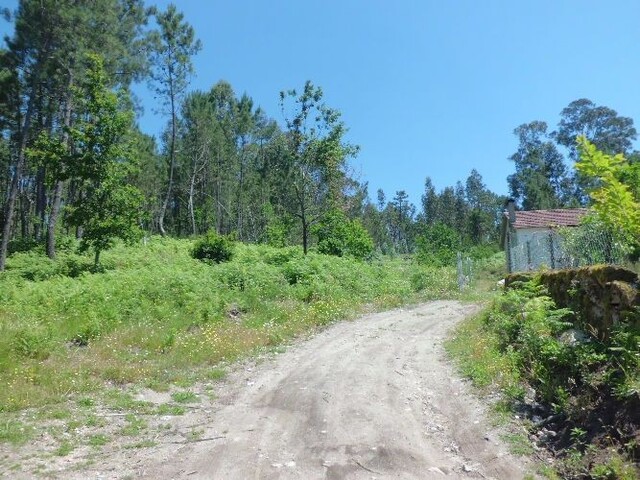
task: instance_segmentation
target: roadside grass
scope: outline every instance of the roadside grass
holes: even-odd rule
[[[203,398],[213,398],[216,392],[201,385],[218,381],[226,376],[226,366],[239,359],[259,352],[280,351],[290,339],[339,320],[354,318],[360,314],[436,299],[462,299],[468,292],[459,294],[454,268],[418,265],[409,258],[375,258],[367,262],[312,253],[304,256],[299,248],[272,248],[267,246],[235,244],[234,258],[228,263],[208,264],[190,258],[192,241],[156,238],[134,247],[119,246],[103,254],[103,267],[97,272],[90,267],[91,259],[74,254],[72,248],[63,249],[55,262],[37,252],[17,253],[8,258],[7,271],[0,275],[0,382],[8,387],[0,390],[0,411],[5,419],[0,425],[0,442],[20,447],[33,438],[37,429],[47,424],[54,443],[53,456],[67,456],[83,444],[97,449],[119,438],[139,437],[128,448],[142,448],[154,442],[147,437],[152,424],[149,416],[179,416]],[[137,395],[143,388],[167,394],[168,402],[152,403]],[[201,433],[195,429],[186,440],[196,440]],[[110,417],[121,419],[117,429],[112,428]]]
[[[553,450],[556,458],[553,467],[543,465],[538,473],[548,478],[632,479],[639,477],[637,435],[638,399],[636,386],[640,364],[640,333],[630,325],[622,324],[613,330],[609,340],[574,344],[564,341],[563,333],[573,325],[565,320],[569,311],[558,309],[540,287],[534,283],[496,295],[484,311],[460,323],[445,344],[446,349],[456,362],[460,372],[471,380],[483,393],[499,393],[500,400],[494,404],[494,420],[516,427],[503,437],[513,452],[526,455],[533,452],[533,442]],[[528,429],[532,439],[520,430],[524,427]],[[515,417],[522,419],[514,425]]]
[[[5,418],[0,423],[0,442],[7,443],[17,446],[23,445],[29,441],[34,436],[35,432],[33,427],[15,419]]]

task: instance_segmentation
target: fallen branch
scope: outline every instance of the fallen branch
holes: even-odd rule
[[[360,467],[368,472],[380,475],[382,473],[373,470],[367,467],[362,464],[357,460],[356,459],[352,459],[353,462]]]
[[[189,440],[179,441],[169,442],[172,444],[187,444],[199,442],[211,441],[219,439],[226,438],[226,436],[217,436],[213,437],[208,437]]]

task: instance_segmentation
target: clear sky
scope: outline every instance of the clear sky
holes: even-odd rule
[[[397,190],[406,190],[418,206],[426,175],[431,177],[438,190],[465,178],[476,167],[491,190],[507,194],[506,178],[514,169],[508,158],[518,145],[512,129],[525,122],[544,119],[554,129],[562,109],[575,99],[586,97],[640,123],[640,1],[636,0],[526,0],[210,0],[182,0],[174,2],[193,26],[204,47],[194,61],[197,74],[190,87],[205,90],[221,79],[229,81],[238,95],[247,92],[272,118],[282,121],[277,101],[280,90],[302,87],[307,78],[323,88],[327,104],[340,110],[349,129],[348,140],[361,146],[361,154],[351,163],[361,180],[368,180],[371,199],[381,187],[390,199]],[[143,97],[146,113],[139,121],[144,132],[157,134],[166,120],[152,115],[153,99],[144,86],[136,90]],[[162,9],[170,2],[161,0],[154,2]],[[13,9],[16,0],[2,2]]]

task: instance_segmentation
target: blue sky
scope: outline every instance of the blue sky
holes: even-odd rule
[[[371,199],[381,187],[390,199],[397,190],[406,190],[418,206],[426,175],[431,177],[438,189],[465,180],[472,168],[477,168],[492,191],[507,194],[506,178],[514,169],[508,158],[518,145],[512,129],[525,122],[544,119],[554,129],[562,109],[573,100],[586,97],[640,123],[640,1],[632,0],[595,1],[431,0],[230,0],[226,1],[186,0],[174,2],[193,26],[204,47],[194,61],[197,74],[190,87],[205,90],[221,79],[229,81],[238,95],[246,92],[271,116],[281,122],[277,93],[282,89],[301,88],[308,78],[323,88],[327,104],[340,110],[349,129],[348,139],[362,148],[352,165],[360,179],[368,181]],[[157,134],[166,120],[153,115],[152,97],[143,85],[136,90],[142,96],[147,113],[139,120],[144,131]],[[162,9],[169,3],[162,0],[155,2]],[[2,2],[12,8],[17,1]]]

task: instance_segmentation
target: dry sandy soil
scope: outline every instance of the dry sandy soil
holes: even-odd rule
[[[478,307],[451,301],[437,301],[409,309],[402,309],[366,316],[355,321],[336,324],[307,340],[296,342],[283,353],[272,354],[236,365],[225,380],[215,385],[215,400],[204,398],[184,415],[158,418],[166,425],[154,439],[154,446],[147,448],[123,448],[115,442],[107,446],[87,464],[81,461],[91,452],[79,448],[61,459],[50,455],[46,471],[52,477],[87,479],[137,478],[156,479],[400,479],[477,478],[522,479],[529,467],[525,458],[512,456],[500,439],[500,434],[487,420],[485,403],[473,395],[468,384],[457,376],[444,355],[442,343],[452,326]],[[167,400],[152,392],[140,392],[140,398],[160,402]],[[15,478],[31,478],[31,474],[14,472]]]

